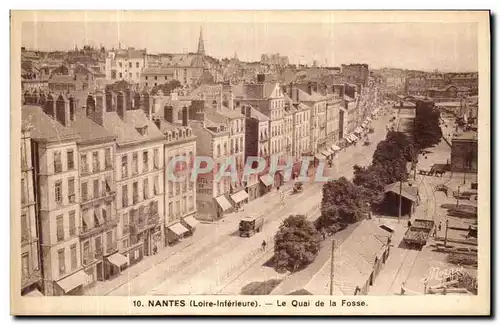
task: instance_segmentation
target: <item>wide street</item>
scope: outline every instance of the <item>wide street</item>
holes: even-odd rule
[[[200,224],[196,232],[203,231],[206,235],[166,258],[159,260],[148,269],[134,277],[123,275],[120,281],[115,279],[116,287],[112,288],[112,283],[107,284],[108,290],[100,290],[99,294],[116,296],[133,295],[166,295],[203,294],[218,293],[218,287],[230,278],[239,273],[245,264],[265,254],[259,247],[263,240],[272,244],[273,237],[283,220],[291,214],[305,214],[310,218],[318,217],[322,193],[322,183],[305,183],[303,193],[291,195],[291,181],[283,187],[287,192],[284,207],[279,203],[279,196],[276,192],[270,193],[245,205],[242,212],[230,214],[216,224]],[[375,132],[369,136],[372,143],[368,146],[363,146],[363,141],[340,152],[334,160],[334,167],[325,169],[325,175],[331,178],[344,176],[348,178],[352,178],[352,168],[355,164],[366,165],[370,163],[376,144],[385,137],[387,123],[391,115],[387,114],[372,122]],[[263,215],[265,219],[263,231],[249,238],[240,238],[237,231],[240,218],[244,214]]]

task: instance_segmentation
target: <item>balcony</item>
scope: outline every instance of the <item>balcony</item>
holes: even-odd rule
[[[117,225],[118,221],[118,218],[113,218],[115,219],[106,220],[103,224],[96,227],[91,228],[85,227],[79,227],[79,236],[81,240],[88,238],[100,233],[113,227]]]
[[[109,199],[115,195],[115,190],[106,191],[108,190],[104,191],[103,191],[96,197],[89,194],[81,196],[81,200],[80,204],[83,205],[91,204],[97,202]]]
[[[154,227],[158,224],[159,220],[159,214],[157,213],[153,213],[155,214],[150,214],[143,218],[138,220],[130,225],[130,233],[133,234],[137,234]]]

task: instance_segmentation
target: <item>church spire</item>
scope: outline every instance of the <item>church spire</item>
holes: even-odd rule
[[[198,48],[197,53],[201,55],[203,55],[205,54],[204,43],[203,38],[202,27],[200,27],[200,31],[198,44]]]

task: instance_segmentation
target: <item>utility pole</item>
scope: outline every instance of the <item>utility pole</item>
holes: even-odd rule
[[[331,262],[330,279],[330,296],[334,295],[333,294],[333,286],[334,268],[334,255],[335,243],[335,239],[332,239],[331,254]]]
[[[445,249],[447,244],[447,239],[448,227],[449,219],[447,219],[445,223],[445,228],[446,226],[445,232],[445,236],[444,243]]]
[[[400,180],[400,184],[399,199],[399,206],[398,219],[398,223],[400,223],[400,220],[402,212],[402,188],[403,188],[402,184],[402,180]]]

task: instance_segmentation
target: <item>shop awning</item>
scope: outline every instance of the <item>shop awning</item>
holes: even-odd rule
[[[79,286],[84,284],[86,281],[88,276],[87,275],[84,271],[79,271],[75,273],[57,282],[57,283],[65,293],[67,293]]]
[[[25,295],[23,296],[36,297],[40,297],[44,296],[39,290],[35,289],[31,291]]]
[[[341,150],[340,147],[339,147],[336,145],[332,145],[331,149],[334,151],[338,151]]]
[[[183,221],[186,222],[189,227],[194,228],[199,224],[199,221],[197,220],[192,216],[189,216],[185,218],[184,217]]]
[[[352,143],[353,141],[351,137],[351,135],[349,135],[344,138],[347,142]]]
[[[359,125],[355,130],[354,132],[357,133],[361,133],[363,131],[361,127],[360,129]]]
[[[260,176],[260,179],[263,184],[267,186],[271,186],[272,185],[274,181],[273,177],[272,177],[268,174],[266,175],[264,175]]]
[[[121,267],[124,265],[128,264],[128,261],[126,257],[119,253],[115,253],[115,254],[108,256],[108,261],[112,264],[120,268]]]
[[[231,204],[224,195],[222,195],[220,196],[215,198],[215,199],[218,204],[222,209],[224,211],[225,211],[231,208],[232,206]]]
[[[324,150],[320,153],[326,157],[328,157],[330,154],[328,150]]]
[[[351,138],[354,142],[355,141],[359,140],[357,136],[353,134],[352,133]]]
[[[235,194],[231,195],[231,199],[236,203],[239,203],[246,199],[248,199],[248,194],[245,190],[241,190]]]
[[[323,155],[319,153],[318,153],[314,155],[315,158],[319,160],[323,160],[327,158]]]
[[[189,232],[189,230],[181,224],[179,223],[177,223],[173,225],[168,227],[168,229],[172,231],[174,233],[179,236],[181,236],[187,232]]]

